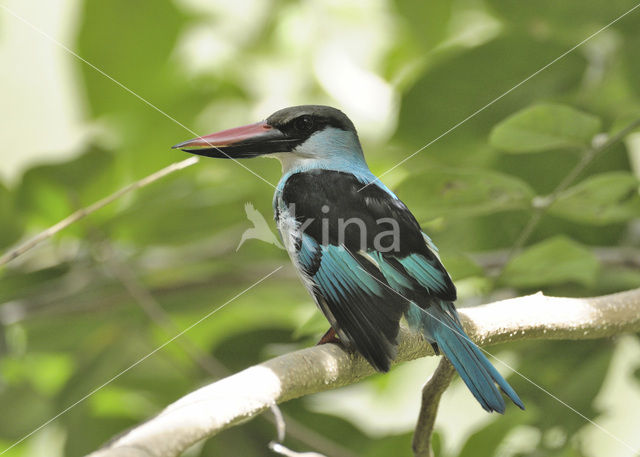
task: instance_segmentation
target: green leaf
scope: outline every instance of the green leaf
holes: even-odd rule
[[[397,193],[410,207],[419,221],[425,221],[441,216],[461,215],[466,217],[489,214],[502,211],[528,208],[535,193],[525,182],[511,176],[484,169],[449,169],[439,168],[425,171],[414,175],[404,181],[398,186]]]
[[[563,236],[557,236],[530,247],[507,264],[500,279],[503,284],[519,287],[536,287],[561,284],[569,282],[577,282],[588,286],[595,281],[599,266],[596,256],[581,245]]]
[[[591,177],[561,193],[556,201],[549,207],[549,212],[557,216],[578,222],[599,225],[622,222],[636,218],[640,216],[640,198],[639,187],[640,181],[629,173],[625,172],[610,172]]]
[[[479,46],[459,49],[454,55],[440,58],[424,69],[415,82],[403,95],[399,115],[396,138],[416,150],[446,132],[468,116],[530,75],[533,69],[542,67],[566,50],[566,45],[526,37],[514,30]],[[489,129],[511,114],[542,99],[551,99],[565,95],[568,87],[573,87],[582,80],[586,66],[586,59],[578,53],[571,53],[562,60],[562,71],[543,72],[526,83],[526,87],[514,91],[487,110],[465,123],[463,128],[457,128],[426,150],[415,156],[410,163],[435,156],[440,162],[456,166],[462,163],[478,163],[486,156],[483,149]],[[486,148],[488,154],[492,148]],[[521,49],[527,52],[516,52]]]
[[[527,108],[512,115],[494,127],[490,135],[490,144],[495,147],[511,153],[528,153],[554,149],[587,147],[595,134],[600,130],[601,124],[599,118],[567,106],[555,104],[542,104]]]

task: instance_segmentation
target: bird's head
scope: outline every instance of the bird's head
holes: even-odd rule
[[[344,113],[335,108],[319,105],[304,105],[282,109],[276,112],[263,121],[222,131],[183,142],[174,146],[187,152],[208,157],[236,159],[270,155],[280,159],[284,163],[300,160],[327,161],[363,161],[362,151],[354,125]]]

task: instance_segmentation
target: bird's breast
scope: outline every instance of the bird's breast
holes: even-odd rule
[[[286,205],[282,199],[278,198],[276,202],[276,208],[275,215],[277,228],[282,238],[283,243],[287,251],[292,258],[293,259],[296,252],[296,246],[301,235],[299,222],[297,222],[294,215]]]
[[[284,203],[283,200],[276,197],[275,206],[276,225],[282,239],[282,241],[297,272],[304,284],[314,297],[313,290],[315,285],[312,278],[306,272],[301,264],[299,248],[301,244],[302,232],[300,228],[301,224],[296,219],[294,215]]]

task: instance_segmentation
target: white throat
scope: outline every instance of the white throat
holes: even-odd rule
[[[313,134],[303,143],[291,152],[277,153],[270,156],[279,159],[282,165],[283,175],[298,171],[303,171],[313,169],[327,169],[345,171],[368,169],[357,137],[354,133],[331,127],[327,127],[323,130]]]

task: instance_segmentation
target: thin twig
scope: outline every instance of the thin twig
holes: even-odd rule
[[[130,192],[144,187],[176,171],[181,170],[198,162],[198,157],[191,157],[182,161],[174,163],[137,181],[126,186],[106,197],[86,207],[76,211],[64,219],[35,236],[17,247],[10,250],[0,257],[0,267],[23,254],[67,227],[104,207]]]
[[[325,455],[314,452],[298,452],[290,449],[282,444],[284,442],[286,434],[286,423],[281,411],[278,406],[274,403],[270,408],[273,415],[273,420],[276,427],[277,435],[276,439],[268,444],[268,448],[275,453],[287,457],[326,457]]]
[[[562,192],[567,189],[584,170],[600,153],[623,139],[627,135],[640,126],[640,118],[633,121],[623,128],[617,133],[609,137],[604,141],[593,145],[585,150],[580,160],[575,166],[556,187],[549,196],[539,199],[540,203],[534,207],[533,213],[512,247],[503,266],[521,250],[537,226],[546,210],[554,203],[556,202]],[[498,274],[502,272],[503,268],[501,268]]]
[[[325,455],[314,452],[299,452],[293,451],[279,443],[271,442],[269,445],[269,449],[275,453],[280,455],[284,457],[326,457]]]
[[[431,442],[431,438],[433,431],[436,417],[441,396],[450,384],[456,372],[450,362],[444,357],[442,357],[435,371],[423,388],[422,393],[422,403],[414,433],[412,446],[415,457],[428,457],[432,455]]]

